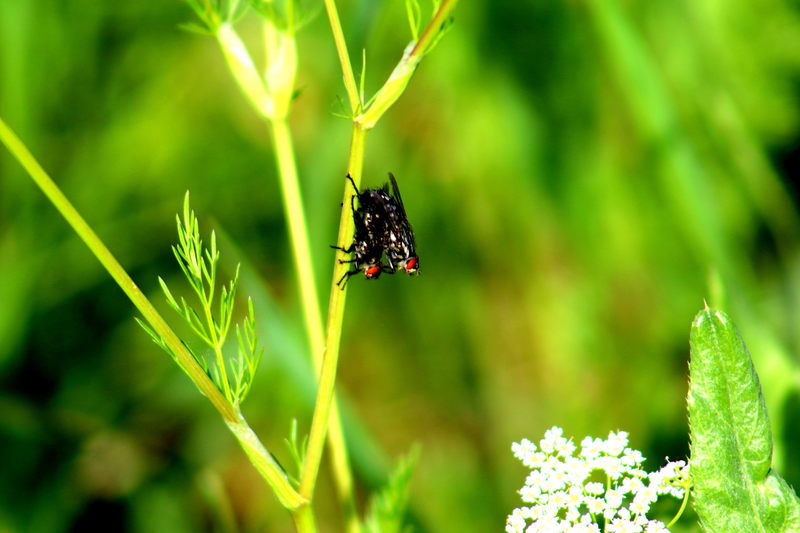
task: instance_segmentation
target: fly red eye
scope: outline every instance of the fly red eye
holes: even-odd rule
[[[410,271],[415,269],[416,267],[417,262],[417,258],[411,258],[407,263],[405,267],[406,269]]]
[[[380,268],[379,266],[373,266],[365,270],[366,277],[370,278],[374,276],[379,272]]]

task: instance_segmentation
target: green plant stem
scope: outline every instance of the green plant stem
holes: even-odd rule
[[[294,254],[301,294],[302,309],[318,373],[321,363],[323,340],[323,333],[310,251],[308,234],[301,200],[297,173],[291,136],[287,122],[283,120],[270,120],[274,140],[284,206],[287,215],[292,248]]]
[[[295,524],[296,529],[298,533],[316,533],[317,530],[314,515],[310,505],[306,505],[297,509],[297,510],[292,511],[292,518]]]
[[[360,533],[361,529],[354,493],[354,482],[340,415],[337,399],[334,395],[330,410],[330,418],[328,426],[328,448],[331,455],[332,468],[339,498],[343,509],[346,525],[346,532],[351,533]]]
[[[343,72],[344,81],[351,107],[354,116],[361,112],[359,95],[342,28],[336,7],[335,0],[324,0],[325,7],[328,15],[333,35]]]
[[[199,365],[119,263],[20,140],[0,117],[0,139],[89,248],[142,314],[145,319],[171,350],[196,386],[206,395],[220,414],[248,455],[284,504],[291,509],[308,506],[308,502],[297,493],[272,457],[263,447],[255,435],[234,407],[224,397]]]
[[[277,465],[273,457],[262,444],[255,433],[245,420],[237,405],[235,409],[237,417],[237,422],[227,422],[228,427],[237,439],[251,462],[271,486],[282,505],[293,513],[298,512],[302,509],[310,507],[308,499],[302,498],[291,486],[285,473]],[[302,531],[298,533],[312,533],[314,530]]]
[[[335,284],[349,267],[339,261],[347,258],[347,254],[339,250],[336,255],[329,309],[326,343],[318,393],[312,423],[306,458],[301,476],[299,493],[308,500],[312,498],[322,453],[322,445],[328,425],[328,421],[334,390],[341,336],[341,332],[347,288],[342,289]],[[367,131],[358,124],[354,124],[351,142],[350,158],[348,166],[348,172],[356,184],[360,184]],[[342,213],[340,219],[339,233],[337,244],[340,248],[346,248],[348,242],[352,241],[354,230],[353,220],[350,211],[350,201],[351,191],[345,185]]]
[[[309,248],[309,242],[298,184],[298,179],[290,130],[285,120],[270,120],[274,138],[285,209],[288,215],[292,245],[294,251],[301,290],[303,310],[316,374],[319,379],[322,366],[325,344],[317,292],[315,286]],[[344,510],[348,533],[359,533],[360,529],[354,495],[352,471],[348,455],[338,404],[334,398],[330,408],[328,443],[337,491]]]

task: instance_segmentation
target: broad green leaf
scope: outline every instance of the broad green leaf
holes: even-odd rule
[[[748,351],[735,326],[723,312],[706,307],[695,319],[691,333],[690,384],[688,402],[691,430],[691,471],[694,482],[695,507],[706,532],[800,532],[800,501],[790,487],[771,467],[773,445],[770,424],[759,380]]]

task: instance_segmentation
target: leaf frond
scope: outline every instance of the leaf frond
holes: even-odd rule
[[[420,453],[420,446],[414,446],[407,456],[401,459],[396,466],[385,487],[372,496],[365,521],[365,528],[368,533],[401,533],[403,529],[403,517],[407,509],[411,478]]]

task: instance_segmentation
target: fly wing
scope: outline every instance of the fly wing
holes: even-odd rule
[[[392,186],[393,195],[396,201],[398,207],[401,220],[407,220],[405,209],[400,194],[398,185],[395,178],[391,172],[388,173]]]
[[[408,220],[397,182],[395,178],[391,172],[388,173],[392,187],[393,197],[395,201],[397,213],[397,224],[403,227],[398,229],[403,229],[403,232],[410,241],[411,245],[414,246],[414,239],[413,230]]]

